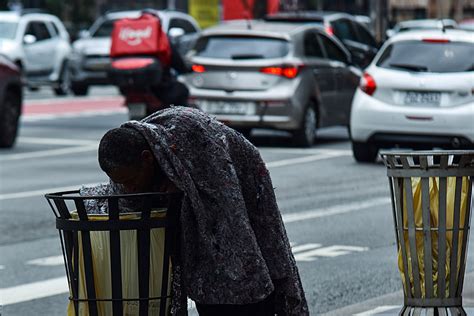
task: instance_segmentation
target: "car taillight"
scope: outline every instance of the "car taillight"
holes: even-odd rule
[[[334,30],[332,26],[328,25],[326,27],[325,25],[325,29],[324,27],[326,34],[327,34],[331,36],[335,35],[334,34]]]
[[[295,78],[298,74],[301,66],[277,66],[273,67],[267,67],[260,69],[260,72],[267,74],[281,76],[291,79]]]
[[[362,91],[371,96],[373,95],[376,89],[376,84],[374,78],[369,74],[368,73],[364,73],[360,81],[359,87]]]
[[[421,40],[424,42],[433,43],[450,43],[450,40],[446,39],[436,38],[426,38]]]
[[[205,67],[203,65],[194,64],[192,65],[192,69],[194,72],[201,73],[202,73],[206,71]]]

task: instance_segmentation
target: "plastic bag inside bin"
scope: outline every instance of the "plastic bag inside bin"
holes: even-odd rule
[[[439,223],[439,178],[429,178],[430,222],[430,227],[438,229]],[[416,229],[423,229],[422,208],[422,191],[421,178],[411,178],[413,197],[413,204],[415,224]],[[446,218],[446,228],[448,230],[453,228],[455,192],[456,186],[456,177],[447,177]],[[423,231],[416,230],[416,250],[418,259],[422,298],[426,297],[424,263],[424,248]],[[431,251],[433,278],[434,297],[438,297],[438,260],[439,256],[438,249],[438,231],[431,230]],[[446,258],[445,271],[446,297],[449,297],[451,272],[450,260],[453,244],[453,232],[447,230],[446,234]],[[459,227],[463,229],[466,218],[468,190],[468,178],[464,176],[462,182],[461,197],[460,218]],[[408,231],[404,230],[404,239],[407,256],[410,284],[410,290],[413,297],[415,293],[413,271],[409,244]],[[406,290],[405,274],[401,249],[399,244],[398,260],[398,264],[404,287]],[[460,230],[459,232],[458,255],[457,266],[455,271],[459,276],[462,241],[464,232]],[[403,227],[408,230],[408,220],[406,202],[406,190],[404,187],[403,192],[404,199],[403,216]]]
[[[91,231],[90,235],[96,297],[102,299],[112,299],[112,294],[110,259],[110,233],[106,231]],[[124,299],[134,299],[139,298],[139,286],[138,278],[139,268],[138,261],[137,230],[125,230],[120,232],[121,259],[122,291]],[[153,228],[150,233],[150,262],[149,293],[150,297],[161,297],[161,287],[165,234],[165,228]],[[78,235],[79,247],[79,299],[87,299],[81,232]],[[123,301],[123,315],[132,316],[139,315],[139,301]],[[101,316],[113,315],[111,302],[97,302],[98,312]],[[149,315],[160,315],[160,300],[149,300]],[[78,316],[89,316],[88,302],[79,302]],[[140,218],[140,213],[125,213],[120,215],[120,220],[135,220]],[[151,218],[162,218],[166,216],[166,210],[151,211]],[[93,221],[108,220],[108,215],[89,215],[89,220]],[[70,300],[67,310],[67,316],[76,316],[73,302]],[[168,276],[168,296],[170,295],[171,281],[171,261]],[[71,213],[73,219],[78,219],[77,213]],[[170,308],[170,299],[168,299],[166,311]]]

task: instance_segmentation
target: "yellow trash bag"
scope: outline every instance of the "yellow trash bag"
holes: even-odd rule
[[[429,181],[430,219],[430,227],[437,229],[439,224],[438,213],[439,215],[439,178],[430,177]],[[423,228],[422,209],[422,191],[421,178],[413,177],[411,181],[413,196],[413,204],[415,224],[416,229]],[[446,228],[448,230],[453,228],[454,205],[455,198],[456,177],[447,177]],[[421,292],[422,298],[426,298],[424,264],[424,248],[423,231],[416,230],[416,245],[419,267],[419,273],[421,285]],[[438,231],[431,231],[431,250],[434,296],[438,297]],[[446,297],[449,297],[451,268],[450,265],[450,260],[453,244],[453,232],[447,230],[446,235],[446,260],[445,271]],[[468,181],[467,177],[463,177],[461,193],[460,222],[459,227],[464,227],[467,209]],[[410,284],[411,297],[415,296],[413,270],[409,242],[408,231],[404,230],[404,239],[407,256]],[[398,260],[398,264],[405,290],[407,289],[401,249],[399,244]],[[404,187],[403,194],[405,203],[403,209],[403,223],[404,229],[408,229],[408,219],[406,203],[406,190]],[[456,270],[459,274],[463,231],[459,231],[458,257]]]
[[[90,235],[95,288],[97,298],[106,299],[112,299],[112,290],[110,260],[110,233],[106,231],[91,231]],[[125,230],[120,232],[121,259],[122,291],[124,299],[134,299],[139,298],[138,268],[137,230]],[[153,228],[150,234],[150,266],[149,293],[150,297],[161,297],[161,286],[164,248],[165,228]],[[79,247],[79,299],[87,299],[87,296],[81,234],[80,231],[78,235]],[[123,301],[123,314],[127,316],[139,315],[139,301]],[[97,302],[98,312],[101,316],[113,315],[111,302]],[[150,300],[149,305],[149,315],[160,315],[160,300]],[[89,316],[89,310],[87,302],[79,302],[78,316]],[[134,220],[140,218],[140,213],[127,213],[119,215],[121,220]],[[94,221],[108,220],[108,215],[89,215],[89,220]],[[166,216],[166,211],[151,211],[151,218],[162,218]],[[67,316],[76,316],[73,302],[70,300],[67,310]],[[171,283],[171,262],[170,264],[168,283],[168,295],[170,295]],[[77,213],[72,213],[73,220],[78,218]],[[170,309],[170,300],[168,299],[166,311]]]

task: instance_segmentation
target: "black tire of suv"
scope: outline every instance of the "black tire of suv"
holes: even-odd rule
[[[311,147],[314,143],[316,135],[317,125],[318,123],[317,112],[312,102],[306,107],[301,125],[299,129],[293,132],[293,140],[296,145],[302,147]]]
[[[4,98],[0,104],[0,148],[9,148],[13,146],[15,142],[18,131],[19,118],[21,113],[21,97],[17,94],[11,91],[7,91]]]
[[[367,163],[371,163],[375,162],[376,158],[377,158],[378,150],[377,146],[373,144],[365,142],[360,142],[352,141],[352,147],[353,155],[356,161],[361,162]]]
[[[76,96],[86,96],[88,93],[88,86],[83,84],[71,83],[71,89],[72,93]]]
[[[53,88],[55,95],[59,96],[63,96],[68,94],[69,93],[71,88],[70,75],[68,71],[69,71],[67,67],[67,62],[64,62],[62,66],[60,76],[58,82],[58,86]]]

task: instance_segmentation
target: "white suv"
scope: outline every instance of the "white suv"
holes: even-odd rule
[[[53,87],[56,95],[63,95],[67,93],[69,84],[68,74],[66,64],[67,58],[71,51],[71,46],[69,42],[69,35],[64,26],[58,18],[50,14],[38,13],[29,13],[25,14],[13,12],[0,12],[0,52],[12,60],[20,67],[27,84],[30,88],[36,88],[41,85],[48,85]]]
[[[385,43],[372,63],[365,71],[358,90],[353,100],[350,124],[353,154],[356,160],[368,162],[375,160],[379,148],[401,147],[431,149],[436,147],[445,148],[474,148],[474,36],[470,32],[455,30],[434,30],[401,33],[392,37]]]

